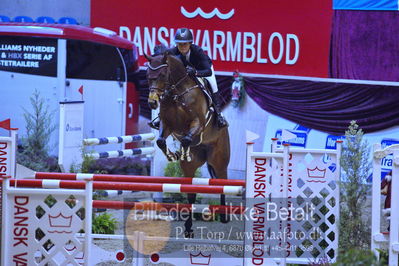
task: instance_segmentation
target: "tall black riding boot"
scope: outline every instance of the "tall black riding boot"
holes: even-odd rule
[[[213,104],[215,111],[217,123],[218,127],[221,128],[228,126],[228,123],[224,117],[221,111],[221,98],[219,92],[215,92],[217,93],[212,93],[212,99],[214,104]]]

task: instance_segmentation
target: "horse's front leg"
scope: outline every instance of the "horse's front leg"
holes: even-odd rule
[[[193,139],[192,139],[194,135],[196,135],[200,133],[203,127],[202,127],[198,118],[196,118],[191,122],[189,131],[181,140],[181,153],[180,160],[190,162],[192,159],[190,153],[190,146],[192,143]]]
[[[170,135],[170,130],[166,127],[164,127],[162,122],[161,120],[160,127],[160,134],[156,142],[158,147],[160,148],[168,160],[168,161],[173,162],[177,161],[178,159],[178,155],[172,152],[171,152],[167,146],[166,142],[166,138]]]

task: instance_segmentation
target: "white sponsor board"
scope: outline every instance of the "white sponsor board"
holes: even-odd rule
[[[66,102],[60,103],[60,120],[59,149],[59,164],[63,172],[69,172],[71,167],[71,166],[81,164],[82,160],[82,152],[83,146],[82,142],[83,138],[83,130],[84,118],[83,114],[84,110],[84,102],[82,101],[80,102]]]

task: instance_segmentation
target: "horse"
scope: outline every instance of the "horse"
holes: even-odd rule
[[[230,144],[228,127],[219,128],[216,123],[216,117],[210,109],[210,98],[207,99],[206,94],[201,90],[200,85],[196,82],[195,77],[188,75],[185,67],[182,61],[177,57],[166,52],[161,55],[153,56],[144,55],[148,61],[147,76],[149,87],[149,96],[148,101],[150,108],[157,109],[159,104],[159,116],[160,120],[159,137],[156,142],[169,161],[178,161],[185,177],[194,177],[196,170],[206,163],[211,178],[227,179],[227,169],[230,158]],[[181,146],[180,151],[175,152],[171,152],[166,144],[166,137],[171,136],[180,142]],[[185,223],[185,237],[193,237],[192,222],[191,212]],[[195,203],[196,198],[196,194],[188,194],[188,200],[190,204]],[[221,222],[226,223],[228,220],[226,214],[221,214]],[[225,195],[220,195],[220,204],[225,206]]]

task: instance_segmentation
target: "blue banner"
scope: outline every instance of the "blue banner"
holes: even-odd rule
[[[333,9],[338,10],[398,10],[398,4],[397,0],[334,0],[333,3]]]
[[[282,139],[282,129],[278,129],[276,132],[275,137],[279,139],[277,142],[277,144],[278,146],[284,144],[284,143],[288,143],[292,146],[305,148],[306,147],[307,137],[308,136],[306,132],[301,131],[287,130],[289,132],[295,135],[296,137],[285,141],[281,141]]]
[[[345,136],[338,136],[332,135],[328,135],[326,139],[325,149],[336,149],[336,142],[339,140],[343,140],[341,141],[345,140]]]

